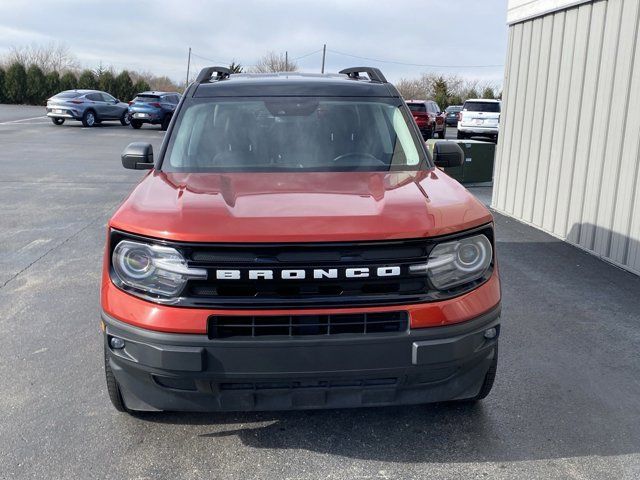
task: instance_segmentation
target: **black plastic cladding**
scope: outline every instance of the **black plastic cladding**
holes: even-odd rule
[[[425,276],[407,274],[408,265],[423,263],[436,243],[480,233],[485,234],[494,245],[493,228],[490,224],[452,235],[422,239],[389,241],[283,244],[199,244],[161,240],[111,230],[110,257],[118,241],[128,239],[171,246],[181,251],[190,266],[207,269],[211,280],[213,270],[228,268],[244,270],[252,269],[326,268],[373,267],[395,265],[401,265],[403,274],[399,277],[380,279],[374,277],[346,279],[342,277],[335,281],[323,280],[294,280],[226,281],[221,288],[215,280],[189,281],[179,298],[170,300],[171,305],[188,307],[241,309],[326,308],[336,308],[402,305],[450,299],[473,290],[488,280],[493,271],[493,265],[481,279],[447,291],[436,290]],[[357,252],[391,251],[393,247],[399,252],[423,248],[423,255],[400,256],[380,258],[358,256]],[[115,285],[124,290],[150,301],[168,303],[164,299],[150,296],[134,290],[122,284],[111,267],[111,278]],[[317,255],[350,250],[356,256],[340,260]],[[221,252],[220,258],[212,257],[209,262],[203,257],[217,251]],[[417,282],[424,282],[424,288],[414,288]],[[389,291],[389,285],[399,285],[398,289]],[[217,294],[220,287],[225,295]],[[225,259],[236,254],[230,261]]]

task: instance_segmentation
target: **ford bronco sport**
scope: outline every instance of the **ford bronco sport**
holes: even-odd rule
[[[426,149],[411,113],[399,94],[377,68],[348,68],[337,74],[233,74],[222,66],[203,69],[180,100],[158,156],[149,144],[133,143],[121,155],[125,168],[150,169],[109,221],[101,290],[106,380],[111,402],[120,411],[201,411],[299,409],[413,404],[453,400],[480,400],[489,393],[495,377],[498,354],[500,291],[491,212],[437,167],[460,166],[463,154],[455,142],[437,142],[432,155]]]

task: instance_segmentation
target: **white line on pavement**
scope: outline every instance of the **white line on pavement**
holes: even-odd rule
[[[34,117],[22,119],[8,121],[4,122],[0,122],[0,125],[14,124],[18,124],[22,122],[26,122],[32,120],[39,120],[46,119],[49,117],[45,116],[37,116],[39,117]]]

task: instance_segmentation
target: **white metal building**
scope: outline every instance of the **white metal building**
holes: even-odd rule
[[[640,0],[510,0],[508,8],[509,37],[499,141],[496,158],[492,206],[498,211],[540,228],[640,275],[640,50],[638,30],[640,18]]]

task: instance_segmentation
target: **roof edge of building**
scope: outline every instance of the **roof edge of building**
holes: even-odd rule
[[[507,10],[507,24],[511,25],[539,17],[562,10],[577,6],[581,4],[596,1],[594,0],[509,0]]]

